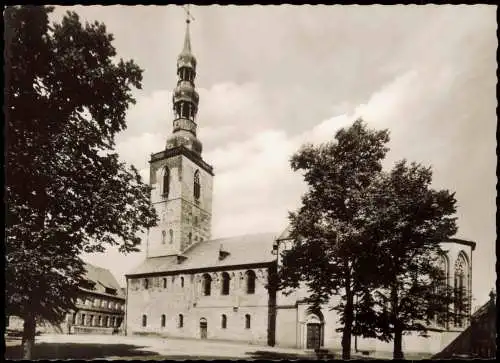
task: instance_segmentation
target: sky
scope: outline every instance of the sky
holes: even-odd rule
[[[496,92],[496,7],[487,5],[363,6],[191,6],[195,20],[191,23],[192,50],[198,61],[196,84],[200,97],[198,117],[198,137],[203,144],[203,157],[215,170],[212,221],[213,238],[260,232],[281,233],[287,225],[287,213],[299,207],[301,195],[307,190],[301,174],[292,172],[288,161],[304,142],[319,143],[332,140],[336,131],[361,116],[372,129],[390,129],[390,150],[385,165],[387,169],[402,158],[432,166],[434,174],[433,187],[456,192],[459,231],[455,237],[475,241],[477,245],[473,255],[473,306],[484,304],[496,280]],[[133,60],[144,70],[142,90],[133,91],[137,101],[127,113],[127,130],[118,135],[116,149],[123,160],[136,166],[148,183],[148,162],[150,154],[164,149],[166,139],[172,131],[171,93],[176,84],[176,59],[182,48],[185,28],[185,12],[180,6],[59,6],[51,18],[58,22],[67,10],[75,11],[83,21],[101,21],[115,37],[114,45],[120,58]],[[144,259],[144,252],[122,255],[113,249],[103,255],[85,255],[88,261],[111,270],[124,286],[124,276]]]

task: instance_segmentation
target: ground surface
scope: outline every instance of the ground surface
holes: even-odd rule
[[[223,342],[137,336],[69,335],[41,335],[36,338],[33,359],[120,359],[147,360],[184,359],[297,359],[304,357],[305,353],[300,350],[241,344],[229,342]],[[21,359],[20,338],[11,339],[6,337],[6,346],[5,359]]]
[[[81,359],[85,360],[96,359],[155,360],[180,360],[191,359],[195,360],[234,359],[261,359],[265,360],[276,359],[315,359],[314,353],[297,349],[250,345],[246,344],[205,340],[194,340],[145,336],[93,335],[42,335],[36,337],[33,359]],[[6,344],[5,359],[21,359],[21,338],[6,338]],[[407,355],[406,359],[416,359],[429,358],[424,356],[412,357]],[[360,355],[353,355],[353,358],[372,359],[374,357],[364,357]],[[341,359],[341,352],[335,352],[335,358]],[[392,358],[389,354],[376,358]]]

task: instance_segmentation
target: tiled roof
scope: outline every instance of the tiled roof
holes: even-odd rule
[[[118,297],[124,297],[124,295],[119,284],[111,272],[107,269],[90,264],[86,262],[85,267],[87,271],[86,276],[87,279],[95,283],[96,285],[95,287],[98,292],[104,292],[105,288],[115,289]],[[99,285],[103,287],[99,289]]]
[[[154,273],[220,267],[232,266],[250,264],[267,263],[275,260],[275,256],[272,254],[273,244],[276,238],[274,234],[266,233],[218,239],[200,242],[192,246],[183,253],[184,261],[179,264],[177,262],[177,256],[169,256],[148,258],[140,265],[126,276]],[[219,257],[221,250],[228,254],[221,261]]]

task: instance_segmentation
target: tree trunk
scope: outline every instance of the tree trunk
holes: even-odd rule
[[[31,360],[32,358],[33,349],[35,341],[36,321],[35,317],[31,314],[27,314],[24,317],[23,331],[22,346],[22,355],[23,353],[22,360]]]
[[[344,310],[344,326],[342,338],[342,360],[348,360],[352,357],[350,355],[351,351],[351,341],[353,318],[353,300],[354,296],[351,290],[351,278],[350,273],[349,266],[347,263],[346,274],[346,283],[345,287],[346,291],[346,304]]]
[[[402,335],[403,331],[402,326],[399,320],[399,306],[398,291],[397,284],[394,284],[391,289],[392,313],[392,321],[394,329],[394,335],[393,358],[396,359],[403,359],[404,357],[402,347]]]
[[[398,324],[395,328],[394,335],[394,341],[393,358],[396,359],[404,359],[404,356],[402,348],[402,330]]]

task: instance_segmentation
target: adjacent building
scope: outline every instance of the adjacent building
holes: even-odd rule
[[[314,310],[304,301],[308,294],[304,288],[286,296],[276,289],[276,273],[280,263],[279,255],[285,249],[290,248],[292,243],[286,230],[281,235],[267,234],[254,234],[229,238],[211,239],[213,167],[202,158],[202,143],[197,137],[196,115],[198,111],[199,97],[195,87],[197,61],[192,53],[189,29],[190,24],[188,19],[183,49],[177,60],[178,81],[172,98],[174,113],[173,132],[167,139],[165,149],[150,156],[150,172],[151,198],[160,218],[158,226],[150,229],[146,242],[146,259],[127,276],[126,334],[156,334],[161,336],[203,339],[218,339],[308,349],[320,347],[340,349],[341,335],[335,331],[339,324],[337,314],[326,307]],[[441,243],[446,254],[442,257],[442,267],[446,272],[448,283],[453,284],[469,297],[471,288],[473,242],[454,239]],[[436,352],[469,324],[470,304],[456,305],[456,317],[451,325],[436,320],[431,339],[426,339],[415,336],[405,336],[403,344],[406,350]],[[359,340],[358,347],[366,351],[392,349],[391,345],[369,340]]]
[[[63,323],[56,325],[45,323],[37,323],[37,332],[68,334],[84,334],[88,333],[97,334],[111,334],[120,332],[124,318],[125,304],[125,296],[124,292],[110,271],[104,268],[99,267],[86,263],[86,288],[80,288],[80,295],[77,300],[76,307],[76,311],[68,312]],[[23,321],[20,317],[11,316],[7,318],[7,330],[16,331],[22,331],[23,327]]]

